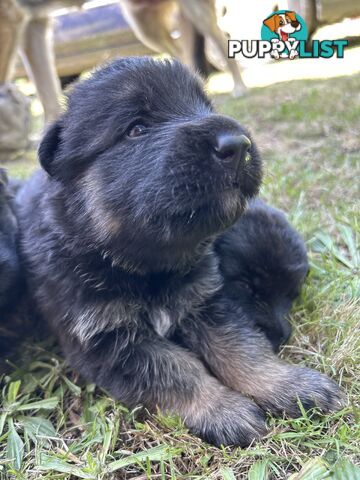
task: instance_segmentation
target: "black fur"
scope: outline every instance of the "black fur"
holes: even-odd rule
[[[214,240],[235,223],[243,212],[248,199],[257,194],[261,177],[261,163],[253,141],[246,154],[243,134],[250,136],[235,120],[215,113],[197,80],[181,63],[129,57],[112,63],[75,87],[69,98],[67,112],[47,131],[39,151],[40,162],[45,170],[36,174],[20,193],[22,252],[27,266],[29,287],[41,313],[57,333],[70,364],[89,379],[106,388],[117,398],[129,405],[144,404],[149,407],[178,413],[193,432],[213,443],[246,445],[266,432],[262,408],[298,414],[297,401],[300,397],[306,406],[317,405],[326,410],[337,405],[339,387],[315,372],[285,364],[275,357],[265,336],[255,329],[243,313],[239,301],[227,295],[226,279],[219,266],[220,259],[214,248]]]
[[[8,178],[4,169],[0,168],[0,358],[4,359],[17,344],[21,336],[23,323],[16,314],[19,310],[24,288],[23,276],[22,274],[18,251],[18,226],[14,196],[18,188],[20,188],[20,182],[13,181],[9,182]],[[0,362],[0,372],[4,367]]]
[[[236,224],[224,235],[220,236],[216,243],[216,251],[221,259],[221,270],[226,279],[226,295],[239,303],[242,307],[243,312],[264,332],[270,341],[275,351],[279,350],[280,345],[287,341],[291,333],[291,326],[288,319],[288,314],[295,299],[299,296],[301,287],[309,268],[305,246],[301,237],[289,223],[282,212],[265,204],[258,199],[250,202],[246,211]]]
[[[0,311],[10,308],[18,291],[20,274],[20,265],[17,252],[18,230],[18,223],[16,218],[14,200],[5,170],[0,167]]]

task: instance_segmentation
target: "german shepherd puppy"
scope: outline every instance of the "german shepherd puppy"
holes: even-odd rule
[[[19,321],[15,319],[16,315],[13,315],[19,305],[19,301],[24,286],[18,252],[18,222],[16,216],[16,212],[14,195],[18,186],[14,183],[9,182],[5,169],[0,168],[0,357],[4,357],[17,342],[19,337]]]
[[[22,207],[20,215],[23,256],[27,266],[29,288],[43,318],[49,321],[57,334],[69,363],[89,380],[105,388],[116,398],[130,406],[140,404],[179,414],[191,431],[214,445],[247,445],[265,433],[264,411],[294,415],[299,413],[298,399],[306,408],[317,406],[325,411],[341,407],[339,386],[318,372],[288,364],[276,357],[268,340],[243,313],[241,302],[227,294],[227,277],[218,266],[221,260],[214,243],[219,236],[225,238],[244,211],[247,201],[257,193],[261,182],[261,163],[257,149],[248,132],[235,120],[215,113],[198,80],[181,63],[137,57],[118,60],[106,66],[75,87],[69,95],[67,111],[48,130],[39,148],[39,157],[43,170],[31,178],[19,196]]]
[[[264,332],[271,343],[275,352],[290,338],[291,328],[288,317],[293,301],[299,296],[302,284],[308,272],[309,267],[305,245],[303,240],[299,234],[288,222],[283,212],[267,205],[259,199],[250,201],[246,210],[237,222],[228,231],[226,235],[220,235],[215,243],[215,250],[220,259],[220,268],[222,275],[227,279],[224,287],[227,297],[241,305],[243,313],[248,319],[254,323],[254,328],[259,328]]]
[[[18,286],[20,275],[20,265],[17,252],[18,232],[18,223],[16,218],[14,201],[6,172],[3,168],[0,168],[0,311],[9,308],[14,298]]]

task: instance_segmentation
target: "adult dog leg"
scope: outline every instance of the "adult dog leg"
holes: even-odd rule
[[[235,59],[230,59],[228,56],[227,41],[225,35],[218,26],[214,2],[214,0],[199,0],[195,2],[192,0],[179,0],[179,5],[184,13],[194,24],[199,31],[205,36],[211,37],[221,52],[233,77],[234,83],[234,95],[241,95],[245,93],[246,87],[242,79],[240,69]]]
[[[28,99],[18,90],[16,86],[10,83],[12,76],[16,58],[17,51],[22,39],[24,29],[27,19],[26,13],[18,4],[16,0],[0,0],[0,160],[8,160],[14,157],[22,150],[27,148],[28,143],[30,111]]]
[[[56,69],[52,35],[52,31],[49,18],[45,17],[43,18],[34,18],[30,20],[26,27],[24,34],[24,51],[23,60],[27,68],[28,74],[33,80],[36,86],[38,94],[44,108],[45,118],[47,122],[54,120],[60,114],[60,105],[59,101],[61,94],[61,86]]]
[[[167,53],[177,58],[181,58],[181,49],[177,42],[171,36],[171,19],[174,14],[174,10],[176,6],[172,0],[152,3],[146,3],[140,5],[130,0],[121,0],[121,6],[124,14],[128,22],[139,40],[154,51],[161,53]]]
[[[205,48],[205,37],[197,31],[194,24],[189,20],[187,16],[180,12],[179,17],[179,25],[181,33],[182,61],[189,66],[193,68],[193,70],[200,73],[205,78],[207,78],[210,72],[214,70],[212,66],[206,57]]]
[[[0,5],[0,85],[11,80],[12,72],[16,58],[16,54],[22,35],[25,23],[26,23],[26,13],[20,8],[15,0],[1,0]]]
[[[302,402],[305,408],[316,406],[326,411],[339,409],[342,405],[342,394],[337,384],[316,371],[286,363],[274,355],[270,344],[263,334],[246,325],[246,321],[242,324],[238,319],[232,322],[231,317],[235,313],[230,311],[212,311],[208,318],[189,320],[183,326],[182,339],[189,348],[197,353],[212,372],[222,383],[233,389],[252,396],[258,405],[269,411],[278,414],[286,413],[291,416],[296,416],[300,414],[298,399]]]
[[[227,444],[247,445],[265,433],[265,425],[262,411],[256,404],[246,397],[229,389],[208,373],[205,367],[193,354],[161,337],[153,336],[135,340],[132,332],[117,330],[102,336],[101,340],[94,338],[94,347],[83,347],[80,342],[70,340],[68,336],[64,337],[63,346],[69,363],[91,381],[106,389],[116,398],[130,406],[134,406],[140,403],[152,409],[159,407],[161,410],[179,414],[191,431],[208,441],[217,445]]]

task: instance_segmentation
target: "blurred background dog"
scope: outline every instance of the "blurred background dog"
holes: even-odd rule
[[[245,85],[239,69],[249,65],[248,61],[240,56],[238,60],[228,59],[226,39],[258,39],[262,20],[272,11],[283,8],[295,11],[305,19],[310,35],[314,33],[318,26],[340,20],[345,17],[360,14],[360,9],[349,0],[334,4],[328,0],[314,1],[282,0],[269,5],[257,0],[248,4],[234,0],[200,0],[195,2],[186,0],[1,0],[0,8],[0,159],[5,161],[31,147],[35,137],[31,135],[31,119],[29,100],[10,83],[13,79],[28,75],[35,85],[44,111],[45,122],[56,118],[60,111],[62,87],[84,72],[113,57],[154,53],[166,53],[176,57],[206,76],[215,69],[231,71],[233,93],[240,95],[245,92]],[[260,72],[256,77],[263,80],[271,77]],[[257,65],[256,59],[252,59],[251,64]],[[53,25],[56,33],[53,39]],[[22,62],[17,58],[19,52]]]
[[[228,58],[226,37],[218,26],[214,0],[199,0],[195,2],[188,0],[119,0],[124,14],[138,38],[154,52],[167,53],[182,60],[196,70],[206,74],[208,69],[204,51],[204,38],[209,37],[218,48],[227,67],[231,71],[234,81],[234,92],[239,95],[245,92],[245,86],[242,80],[239,67],[235,60]],[[3,0],[0,5],[0,43],[2,47],[0,53],[0,84],[10,81],[18,49],[28,73],[33,80],[44,108],[45,116],[48,121],[54,119],[59,114],[61,86],[56,70],[53,44],[52,39],[50,14],[56,9],[73,6],[81,7],[87,0]],[[172,34],[175,29],[179,31],[180,39],[176,39]]]

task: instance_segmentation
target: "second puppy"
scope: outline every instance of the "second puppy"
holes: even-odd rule
[[[302,284],[308,272],[309,267],[305,245],[303,240],[299,234],[288,222],[283,212],[267,205],[262,201],[257,199],[249,202],[247,210],[226,235],[219,237],[215,244],[216,251],[221,259],[220,268],[226,280],[226,294],[241,305],[243,313],[249,319],[254,322],[254,327],[260,328],[266,335],[273,347],[274,351],[278,351],[281,345],[287,341],[291,333],[291,327],[288,317],[293,301],[299,296]]]

